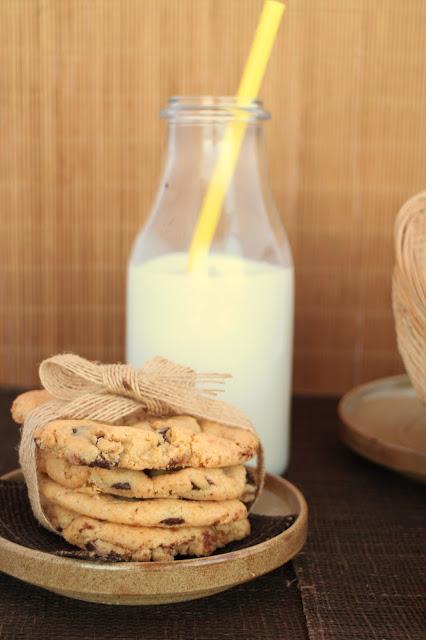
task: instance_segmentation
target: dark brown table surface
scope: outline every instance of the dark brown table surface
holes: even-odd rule
[[[155,607],[117,607],[91,604],[70,600],[31,586],[0,573],[0,640],[19,640],[23,638],[112,639],[142,638],[146,640],[195,640],[249,638],[272,640],[284,639],[347,640],[426,640],[425,592],[426,506],[424,487],[364,460],[344,448],[337,439],[336,398],[295,398],[293,406],[293,434],[291,464],[287,475],[304,493],[310,506],[310,531],[307,545],[294,561],[255,581],[203,600]],[[16,468],[19,430],[9,418],[9,406],[17,391],[3,389],[0,393],[0,474]]]

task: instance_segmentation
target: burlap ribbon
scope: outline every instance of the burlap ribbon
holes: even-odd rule
[[[129,365],[93,363],[74,354],[62,354],[44,360],[40,366],[39,373],[42,384],[54,399],[31,412],[24,422],[19,453],[19,458],[26,482],[33,512],[38,521],[49,530],[55,531],[42,510],[38,488],[35,453],[34,432],[53,420],[65,418],[94,420],[111,424],[119,424],[121,420],[143,409],[148,414],[159,416],[186,414],[240,428],[255,431],[248,418],[229,404],[213,398],[221,389],[201,386],[213,384],[220,386],[229,375],[217,373],[200,374],[188,367],[176,364],[159,356],[149,361],[138,371]],[[263,485],[263,451],[258,455],[257,482],[257,495]]]

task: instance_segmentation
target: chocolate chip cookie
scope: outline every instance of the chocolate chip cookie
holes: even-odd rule
[[[228,524],[205,527],[162,528],[131,526],[107,522],[81,515],[45,500],[43,508],[54,526],[68,542],[85,550],[92,556],[115,561],[171,561],[177,556],[207,556],[217,549],[235,540],[240,540],[250,534],[250,525],[248,519],[244,518]]]
[[[160,418],[145,416],[140,412],[122,421],[126,424],[117,426],[86,420],[55,420],[34,435],[36,443],[41,449],[50,451],[55,455],[72,463],[109,469],[124,468],[136,470],[151,469],[162,469],[171,470],[181,467],[204,467],[209,468],[233,466],[243,463],[255,455],[259,446],[258,438],[254,432],[187,416],[180,416]],[[51,396],[45,391],[32,391],[19,395],[12,406],[12,415],[17,422],[22,422],[30,411],[49,400]]]
[[[87,420],[56,420],[49,423],[42,429],[35,433],[35,443],[41,450],[48,451],[72,464],[109,469],[121,468],[134,470],[155,469],[173,470],[180,467],[211,468],[234,466],[242,463],[255,456],[259,443],[257,436],[252,432],[219,424],[205,420],[196,420],[188,415],[168,418],[153,418],[142,421],[130,426],[114,426]]]
[[[37,459],[38,469],[60,485],[69,489],[75,489],[89,494],[104,493],[120,496],[145,499],[160,498],[181,498],[193,500],[221,500],[240,499],[245,502],[254,500],[255,485],[249,472],[241,465],[211,469],[197,469],[190,467],[170,472],[150,470],[138,471],[116,469],[112,470],[71,464],[47,451],[39,451]]]
[[[43,475],[39,477],[39,489],[42,497],[52,503],[79,514],[113,523],[147,527],[185,527],[214,526],[228,523],[243,519],[247,516],[247,510],[244,504],[239,500],[211,501],[196,501],[173,499],[161,499],[143,500],[103,494],[89,494],[65,488]]]
[[[23,393],[16,397],[12,405],[11,412],[13,420],[19,424],[23,424],[26,417],[29,413],[38,407],[53,399],[51,395],[46,390],[42,389],[43,390],[34,390]]]

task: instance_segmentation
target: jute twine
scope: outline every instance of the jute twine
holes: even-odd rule
[[[393,277],[393,306],[397,337],[398,347],[406,369],[417,395],[422,401],[426,403],[426,191],[415,196],[403,205],[396,218],[394,234],[395,241],[396,261]]]
[[[139,371],[129,365],[117,364],[98,364],[72,354],[61,354],[44,360],[39,367],[40,379],[44,388],[52,395],[54,399],[31,412],[24,422],[19,452],[19,458],[28,489],[29,497],[35,517],[47,529],[56,532],[43,512],[40,500],[37,477],[34,436],[35,431],[44,427],[48,422],[58,419],[88,419],[118,425],[120,421],[142,409],[148,414],[156,416],[179,415],[183,414],[214,421],[230,426],[255,431],[247,417],[230,405],[213,397],[221,390],[197,385],[221,385],[229,375],[218,373],[200,374],[188,367],[182,366],[160,357],[148,361]],[[264,475],[263,450],[259,450],[257,472],[257,497],[263,485]]]

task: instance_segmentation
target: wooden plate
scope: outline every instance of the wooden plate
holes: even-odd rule
[[[426,482],[426,407],[417,397],[408,377],[405,374],[382,379],[357,387],[342,397],[338,407],[339,415],[342,422],[340,436],[343,442],[356,452],[373,461],[419,481]]]
[[[12,576],[62,595],[81,600],[109,604],[142,605],[161,604],[196,599],[214,594],[255,578],[276,568],[288,561],[303,547],[307,532],[307,505],[301,492],[289,482],[277,476],[267,474],[263,493],[254,512],[269,515],[298,514],[298,518],[290,528],[271,539],[248,548],[211,557],[168,562],[98,563],[76,559],[61,558],[47,553],[33,550],[19,545],[0,537],[0,570]],[[21,472],[17,470],[6,475],[3,479],[22,480]]]

